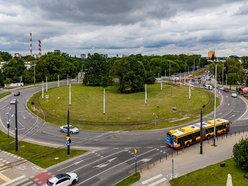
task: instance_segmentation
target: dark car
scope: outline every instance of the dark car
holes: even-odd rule
[[[15,91],[14,96],[20,96],[20,92],[18,92],[20,91],[16,92]]]

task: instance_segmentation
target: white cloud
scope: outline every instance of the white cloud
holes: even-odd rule
[[[144,54],[193,53],[199,53],[206,57],[208,49],[214,49],[218,55],[227,56],[234,54],[241,55],[248,55],[248,27],[246,24],[248,17],[248,4],[244,1],[221,0],[217,2],[213,0],[208,1],[194,0],[177,1],[169,0],[129,0],[125,1],[117,0],[77,0],[69,2],[65,0],[49,1],[28,0],[18,1],[11,0],[7,1],[0,0],[0,22],[1,26],[0,35],[0,51],[29,53],[29,33],[33,32],[33,51],[37,50],[38,40],[42,40],[43,52],[59,49],[72,55],[78,55],[81,53],[90,53],[94,52],[105,53],[110,55],[121,54],[133,54],[140,53]]]

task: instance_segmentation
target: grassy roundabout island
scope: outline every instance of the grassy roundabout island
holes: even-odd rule
[[[106,114],[103,114],[103,87],[91,87],[80,85],[72,85],[72,98],[70,107],[69,105],[69,90],[68,86],[61,86],[63,87],[49,89],[42,100],[41,91],[33,95],[28,102],[28,106],[35,114],[39,115],[43,118],[47,121],[54,124],[63,125],[67,123],[67,110],[70,109],[70,123],[81,129],[98,130],[139,130],[169,127],[195,120],[200,117],[200,108],[205,104],[204,114],[210,113],[213,109],[214,101],[214,94],[203,89],[191,88],[191,97],[189,100],[189,87],[166,84],[161,90],[160,84],[156,84],[148,86],[147,92],[148,96],[147,104],[145,104],[144,97],[144,92],[129,94],[119,94],[115,86],[106,88]],[[43,117],[39,114],[44,113]]]

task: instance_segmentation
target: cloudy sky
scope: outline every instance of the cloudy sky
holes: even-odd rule
[[[7,51],[11,53],[19,52],[23,55],[29,54],[29,33],[32,32],[33,36],[33,53],[38,53],[38,40],[42,41],[42,53],[58,49],[69,54],[78,56],[82,53],[93,53],[95,52],[107,54],[111,56],[124,54],[127,55],[140,53],[144,55],[148,55],[155,54],[159,55],[168,54],[187,54],[192,53],[207,56],[208,50],[215,50],[217,56],[222,56],[237,55],[241,56],[248,55],[248,1],[244,0],[6,0],[0,0],[0,51]]]

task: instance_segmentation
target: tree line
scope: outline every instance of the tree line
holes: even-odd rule
[[[148,56],[143,56],[140,54],[123,57],[107,57],[98,53],[88,54],[88,58],[84,59],[73,57],[65,53],[58,53],[50,52],[37,59],[31,56],[26,56],[19,58],[12,58],[11,55],[6,52],[0,52],[0,61],[8,61],[8,63],[4,64],[1,70],[0,77],[0,85],[22,81],[26,84],[30,84],[34,82],[34,70],[36,82],[44,81],[47,77],[49,81],[57,80],[58,76],[62,79],[66,79],[69,75],[70,78],[75,78],[80,71],[84,73],[83,84],[87,86],[105,86],[117,85],[120,92],[125,93],[139,92],[144,90],[144,84],[154,84],[156,77],[167,76],[196,70],[208,65],[211,72],[214,74],[214,64],[210,62],[206,58],[199,55],[188,55],[182,54],[178,55]],[[241,64],[236,58],[228,58],[224,63],[218,63],[218,71],[217,77],[219,82],[226,81],[230,84],[243,83],[247,83],[247,79],[245,71],[248,67],[248,57],[243,55]],[[29,61],[31,65],[30,69],[25,68],[24,61]]]

